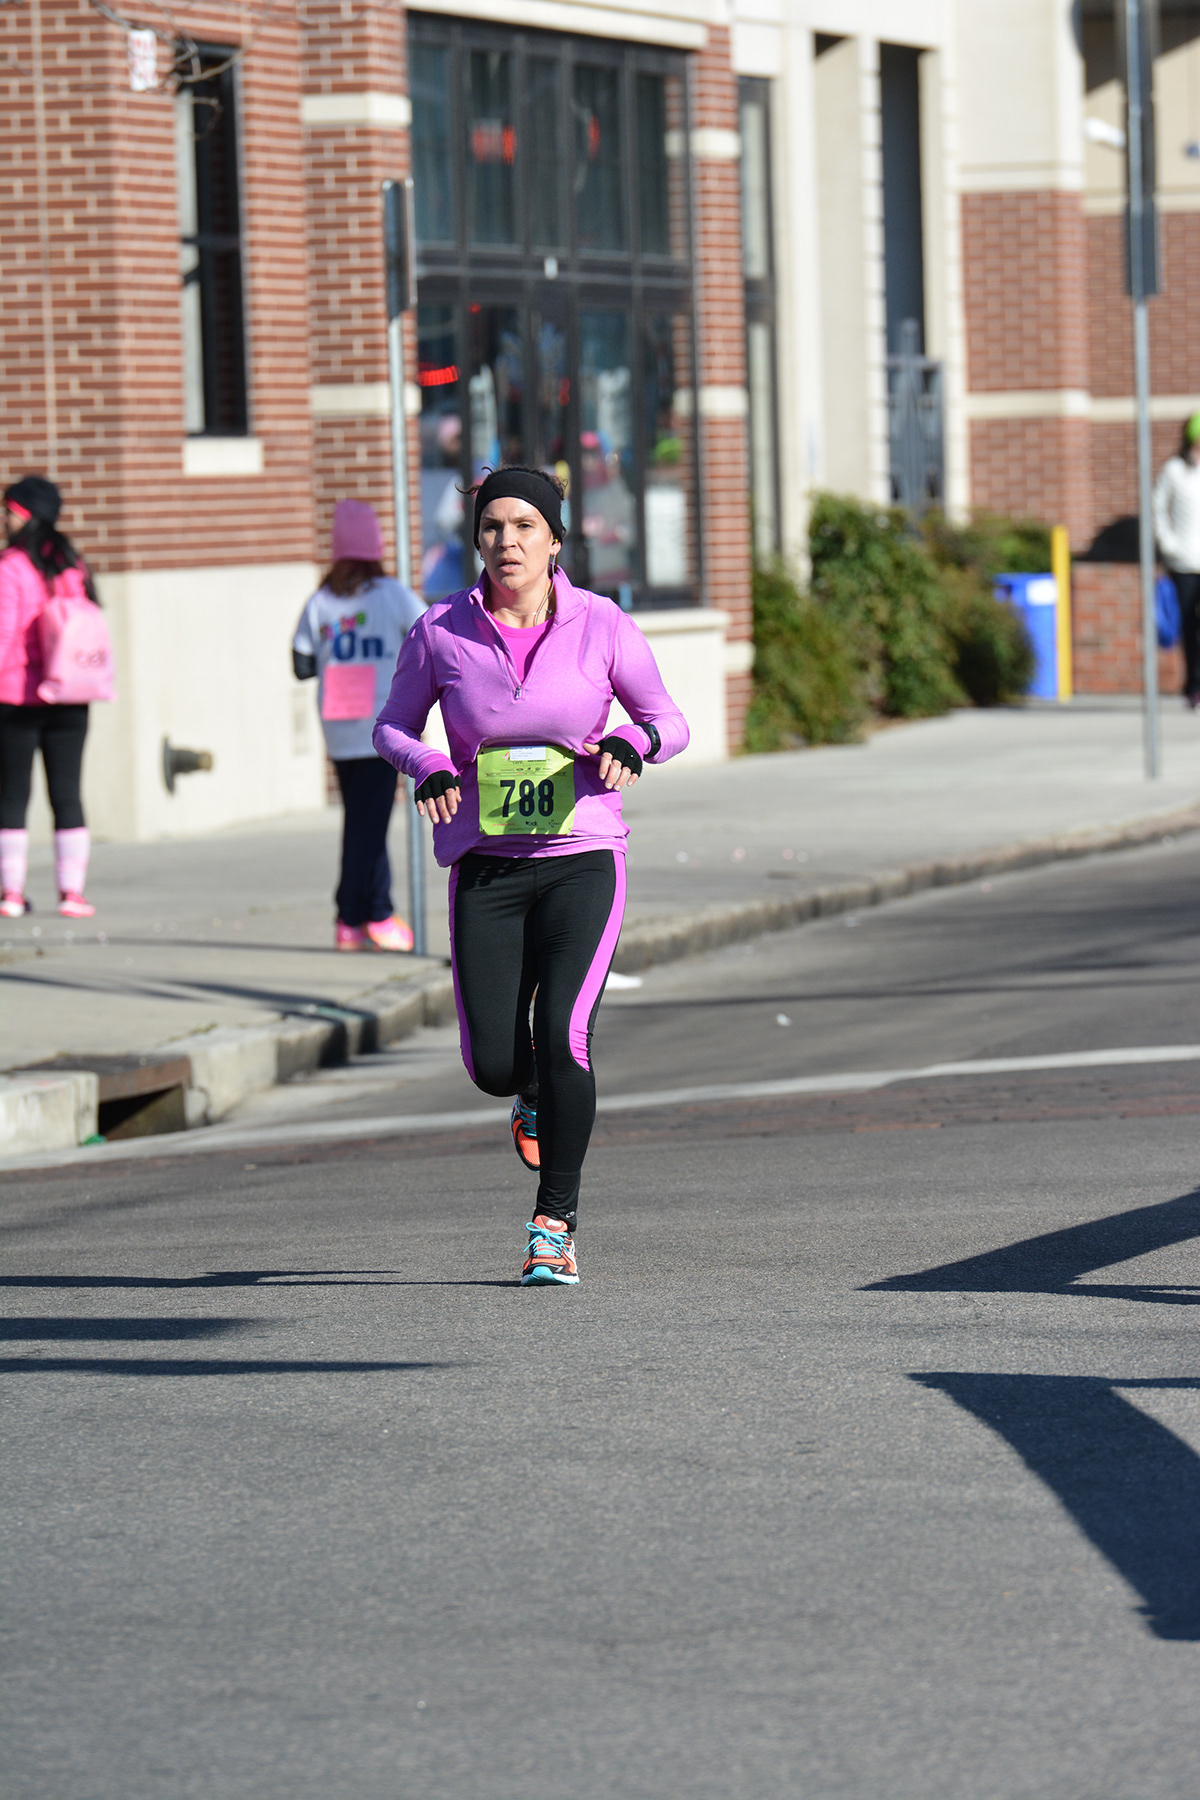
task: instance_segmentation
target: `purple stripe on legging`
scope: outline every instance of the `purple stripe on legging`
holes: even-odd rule
[[[582,1068],[591,1072],[588,1057],[588,1031],[591,1014],[603,988],[618,941],[622,924],[626,895],[626,875],[625,856],[611,852],[613,857],[615,886],[612,908],[588,972],[577,996],[570,1017],[568,1039],[572,1058]]]
[[[455,946],[455,927],[456,897],[459,873],[459,863],[455,862],[451,867],[448,890],[451,962],[454,994],[460,1029],[460,1046],[463,1063],[472,1082],[475,1078],[469,1031],[460,988]]]

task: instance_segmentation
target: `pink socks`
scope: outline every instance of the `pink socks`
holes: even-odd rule
[[[90,835],[87,826],[68,830],[58,830],[55,834],[56,883],[60,896],[70,894],[81,895],[85,886],[90,850]]]
[[[0,829],[0,891],[24,895],[27,875],[29,834],[27,829]]]

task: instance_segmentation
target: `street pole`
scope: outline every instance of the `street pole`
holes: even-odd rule
[[[382,183],[383,228],[385,260],[393,491],[397,578],[410,587],[412,570],[408,485],[407,421],[405,383],[404,317],[416,303],[413,239],[412,179]],[[413,936],[413,954],[424,956],[427,951],[424,823],[416,808],[414,783],[409,782],[407,820],[409,915]]]
[[[1138,475],[1140,584],[1142,600],[1144,769],[1147,779],[1157,779],[1161,772],[1157,636],[1155,606],[1155,550],[1152,502],[1152,453],[1149,411],[1150,384],[1147,300],[1158,291],[1157,227],[1155,197],[1153,62],[1157,41],[1157,0],[1116,0],[1124,60],[1126,108],[1128,290],[1133,301],[1136,430]]]

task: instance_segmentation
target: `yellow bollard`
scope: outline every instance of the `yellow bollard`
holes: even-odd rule
[[[1051,567],[1057,586],[1056,631],[1057,697],[1060,702],[1070,701],[1073,694],[1071,588],[1071,562],[1068,529],[1060,525],[1051,529]]]

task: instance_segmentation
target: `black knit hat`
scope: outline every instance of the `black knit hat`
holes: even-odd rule
[[[561,542],[565,536],[561,513],[562,495],[558,484],[541,470],[519,467],[506,467],[489,474],[476,490],[474,513],[474,544],[478,549],[480,525],[484,509],[494,499],[505,497],[521,498],[534,507],[545,519],[555,540]]]
[[[52,527],[56,524],[62,505],[62,496],[57,486],[45,477],[34,474],[22,478],[5,489],[3,497],[6,504],[10,502],[24,509],[37,519]]]

